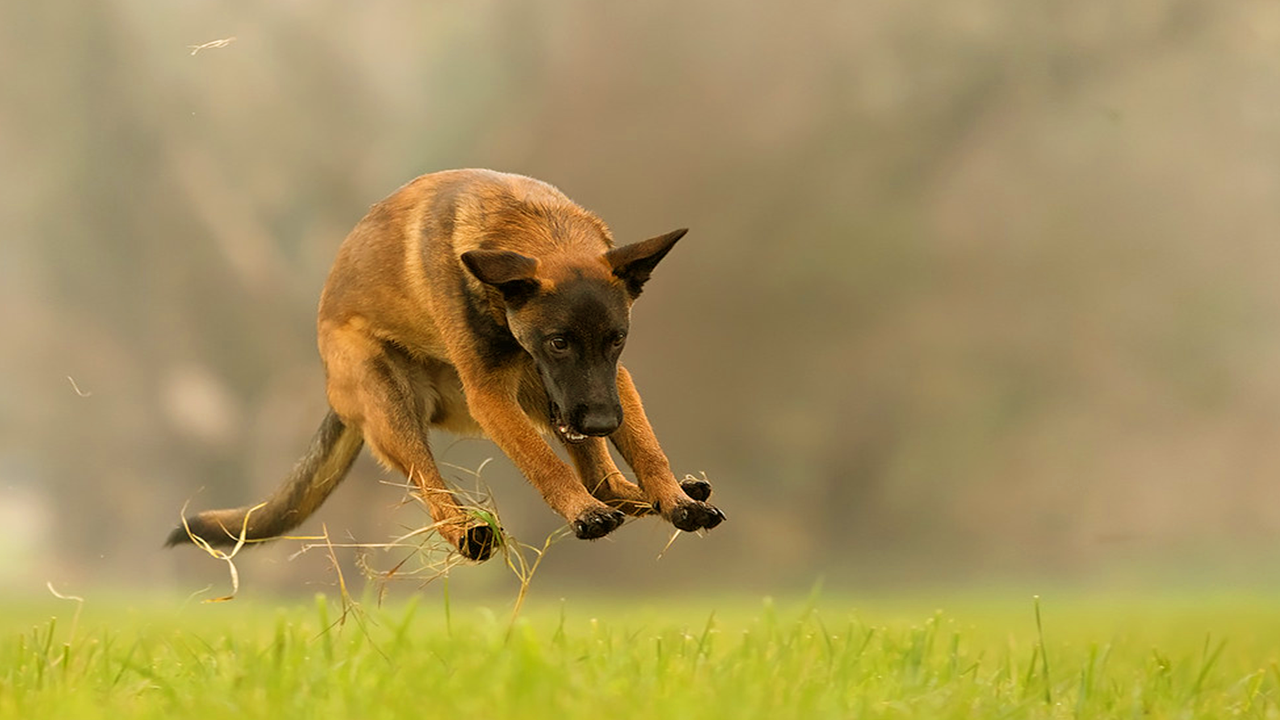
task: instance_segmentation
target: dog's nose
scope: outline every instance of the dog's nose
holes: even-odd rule
[[[577,425],[577,430],[585,435],[598,437],[610,435],[620,426],[622,419],[621,408],[615,408],[607,406],[587,406],[582,408]]]

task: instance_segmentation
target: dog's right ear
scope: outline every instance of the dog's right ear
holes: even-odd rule
[[[519,306],[539,289],[539,283],[535,277],[538,261],[534,258],[510,251],[500,250],[473,250],[461,254],[461,260],[471,274],[483,283],[498,289],[509,306]]]
[[[626,285],[628,292],[633,300],[639,296],[643,286],[648,280],[654,268],[672,248],[676,242],[688,232],[686,227],[647,240],[609,250],[604,257],[611,267],[614,275]]]

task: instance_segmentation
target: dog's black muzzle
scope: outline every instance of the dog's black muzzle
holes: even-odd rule
[[[620,427],[622,420],[622,411],[620,405],[597,404],[591,405],[585,403],[576,405],[566,418],[557,404],[552,401],[550,411],[552,426],[565,441],[574,444],[584,442],[591,437],[605,437],[610,435]]]

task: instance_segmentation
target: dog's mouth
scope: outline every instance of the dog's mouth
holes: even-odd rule
[[[577,444],[582,443],[590,439],[589,436],[572,429],[569,423],[563,419],[559,408],[553,401],[550,405],[550,413],[551,424],[560,437],[566,442],[572,444]]]
[[[556,425],[556,429],[563,439],[568,442],[574,444],[582,443],[589,439],[589,436],[571,430],[567,424],[561,423]]]

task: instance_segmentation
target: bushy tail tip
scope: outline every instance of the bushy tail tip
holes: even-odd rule
[[[164,545],[165,548],[170,548],[181,544],[192,543],[191,537],[186,527],[180,525],[169,534]]]

